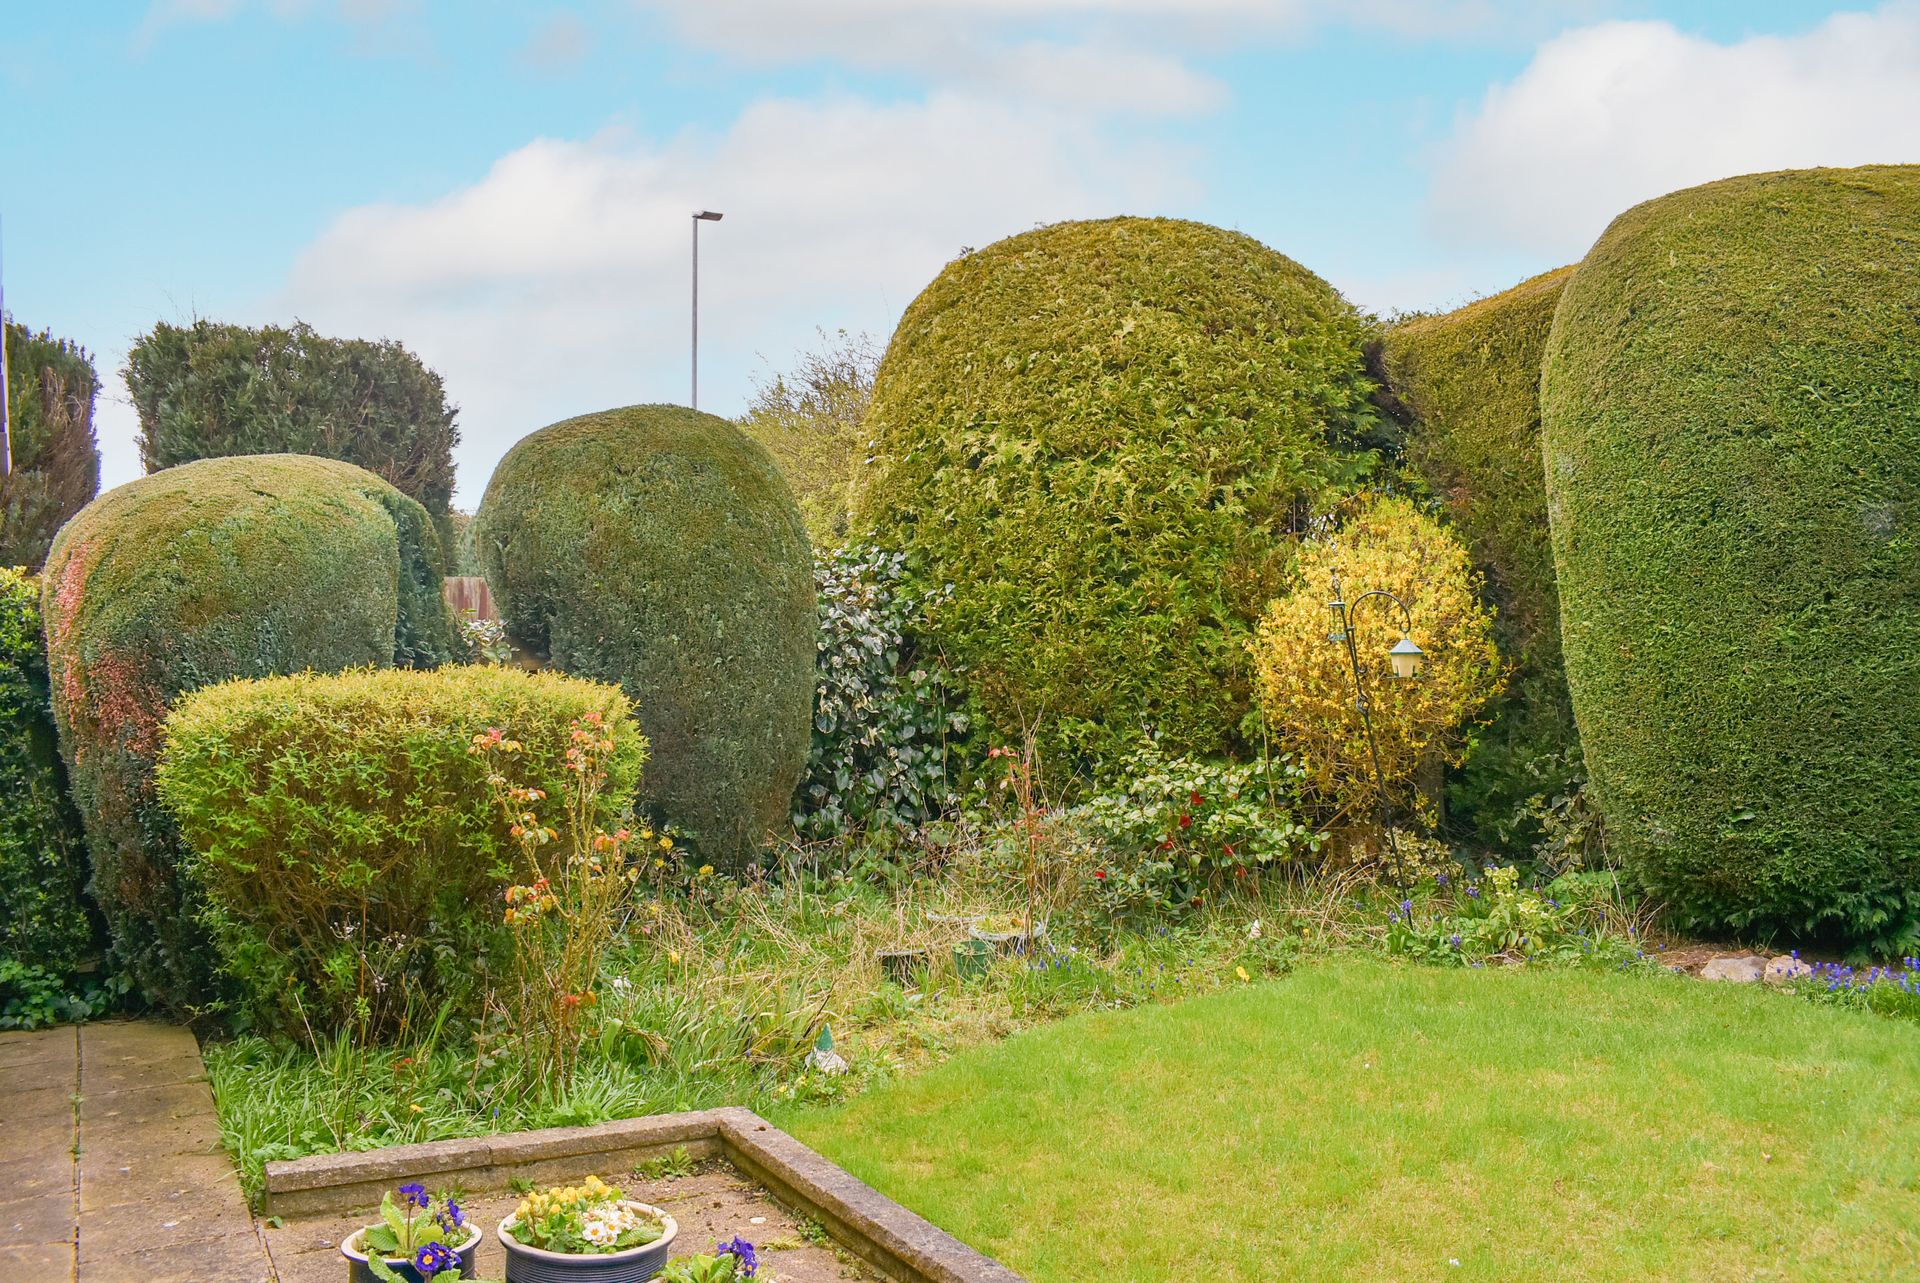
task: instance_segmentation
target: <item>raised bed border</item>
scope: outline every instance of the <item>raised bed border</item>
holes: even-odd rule
[[[749,1109],[729,1107],[605,1123],[391,1147],[364,1152],[323,1155],[265,1164],[264,1214],[287,1217],[348,1211],[376,1206],[383,1192],[405,1180],[436,1181],[474,1191],[507,1189],[511,1178],[553,1181],[579,1178],[583,1159],[591,1159],[604,1170],[623,1170],[683,1148],[696,1158],[722,1158],[791,1207],[820,1221],[832,1237],[895,1283],[1025,1283],[1020,1276],[868,1186]]]

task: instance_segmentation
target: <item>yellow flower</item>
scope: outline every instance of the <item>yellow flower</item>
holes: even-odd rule
[[[704,877],[711,876],[714,872],[714,867],[710,865],[702,865],[699,870],[699,876]]]
[[[1236,966],[1235,970],[1238,977],[1241,981],[1245,982],[1250,980],[1249,974],[1243,966]]]
[[[659,847],[663,850],[672,850],[672,843],[670,837],[662,836],[659,840]]]
[[[669,950],[669,959],[671,964],[677,964],[680,960],[680,956],[677,950]]]

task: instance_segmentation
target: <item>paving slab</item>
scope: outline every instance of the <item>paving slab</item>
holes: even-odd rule
[[[273,1283],[270,1260],[252,1221],[232,1165],[220,1151],[217,1117],[196,1042],[188,1030],[155,1022],[124,1021],[0,1036],[0,1092],[4,1092],[8,1143],[0,1162],[0,1280],[43,1283]]]

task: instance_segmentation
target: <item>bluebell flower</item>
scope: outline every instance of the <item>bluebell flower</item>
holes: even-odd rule
[[[1437,885],[1444,889],[1450,885],[1450,880],[1449,875],[1443,871],[1437,872],[1435,876]]]
[[[1410,899],[1401,901],[1400,910],[1401,914],[1410,918],[1411,916],[1411,901]]]
[[[1459,949],[1462,944],[1462,937],[1456,933],[1450,936],[1449,941],[1452,948]]]
[[[1466,893],[1470,898],[1477,899],[1481,896],[1478,886],[1470,885],[1466,889]]]
[[[457,1261],[453,1252],[442,1244],[433,1243],[421,1248],[416,1254],[413,1262],[417,1271],[429,1278],[443,1271],[455,1268]]]

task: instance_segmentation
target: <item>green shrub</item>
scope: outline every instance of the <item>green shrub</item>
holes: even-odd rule
[[[815,554],[819,626],[814,723],[806,775],[794,797],[793,822],[802,837],[822,841],[873,827],[909,829],[952,809],[970,719],[958,683],[936,654],[924,653],[919,638],[925,607],[904,583],[904,555],[855,544],[832,554]]]
[[[347,1030],[379,1038],[406,1034],[412,1021],[433,1018],[443,1003],[477,1018],[476,997],[487,973],[504,968],[500,893],[519,873],[522,858],[488,784],[488,760],[470,751],[475,736],[499,727],[521,744],[515,781],[562,798],[572,723],[598,713],[617,749],[604,756],[611,796],[631,798],[646,751],[623,694],[611,686],[500,667],[449,667],[433,672],[374,670],[231,681],[185,696],[167,717],[157,791],[193,853],[189,873],[206,900],[201,920],[219,966],[237,985],[246,1026],[298,1034]],[[548,823],[565,823],[560,806],[540,807]]]
[[[249,327],[200,320],[183,327],[162,322],[133,344],[124,373],[142,427],[138,441],[144,466],[152,471],[203,458],[289,452],[343,460],[363,466],[418,502],[438,520],[447,516],[454,484],[455,409],[447,403],[441,378],[398,342],[328,338],[306,325]]]
[[[862,425],[870,400],[878,354],[870,337],[841,330],[831,337],[822,330],[817,348],[799,354],[793,369],[757,386],[747,411],[739,421],[742,430],[768,448],[792,489],[810,537],[816,548],[836,548],[846,538],[854,477],[867,444]]]
[[[1549,342],[1543,384],[1545,449],[1568,678],[1589,768],[1614,847],[1686,925],[1892,944],[1911,936],[1920,917],[1920,427],[1920,166],[1757,174],[1690,189],[1637,206],[1616,219],[1568,283]]]
[[[1136,922],[1164,916],[1184,916],[1204,905],[1209,896],[1249,890],[1260,873],[1295,871],[1312,860],[1325,838],[1302,819],[1298,800],[1305,773],[1288,757],[1257,756],[1247,764],[1199,761],[1169,754],[1149,740],[1115,763],[1115,777],[1088,801],[1068,812],[1068,819],[1090,838],[1100,859],[1091,876],[1094,901],[1113,921]]]
[[[475,539],[505,627],[516,642],[566,672],[623,684],[652,749],[642,797],[714,864],[735,868],[751,858],[768,832],[783,823],[806,760],[814,691],[815,622],[809,546],[790,491],[767,452],[723,419],[674,406],[635,406],[568,420],[525,437],[499,463],[476,518]]]
[[[909,554],[912,571],[931,587],[954,586],[930,618],[936,637],[963,668],[999,735],[1014,741],[1036,720],[1055,758],[1121,753],[1151,724],[1177,749],[1210,752],[1234,743],[1251,702],[1245,644],[1253,620],[1282,580],[1296,535],[1332,491],[1369,468],[1373,415],[1363,363],[1363,321],[1328,285],[1295,263],[1241,234],[1177,220],[1125,218],[1058,224],[1014,237],[951,262],[906,311],[878,371],[865,435],[875,440],[875,462],[860,483],[854,531]]]
[[[88,353],[72,342],[10,322],[4,325],[7,366],[7,400],[11,471],[0,479],[0,566],[41,567],[57,529],[98,492],[100,467],[93,416],[99,381]]]
[[[83,905],[84,850],[78,818],[68,800],[51,719],[37,582],[16,570],[0,567],[0,959],[40,969],[56,986],[79,963],[92,941],[92,929]]]
[[[42,587],[54,713],[76,803],[86,825],[94,897],[107,918],[115,954],[147,996],[179,1008],[206,996],[209,978],[190,890],[180,882],[178,834],[151,792],[163,713],[181,693],[228,678],[395,663],[429,666],[447,660],[455,644],[452,619],[440,594],[439,548],[423,508],[353,465],[302,456],[269,455],[204,461],[171,468],[107,492],[67,523],[54,544]]]
[[[1496,609],[1496,640],[1516,672],[1507,693],[1492,709],[1448,788],[1455,816],[1471,827],[1480,843],[1520,851],[1538,836],[1537,826],[1512,819],[1535,797],[1560,792],[1571,780],[1563,764],[1577,740],[1560,654],[1559,618],[1540,445],[1539,379],[1544,350],[1558,300],[1574,268],[1566,266],[1447,314],[1411,319],[1384,332],[1379,367],[1410,421],[1404,442],[1406,456],[1440,499],[1471,552]]]

